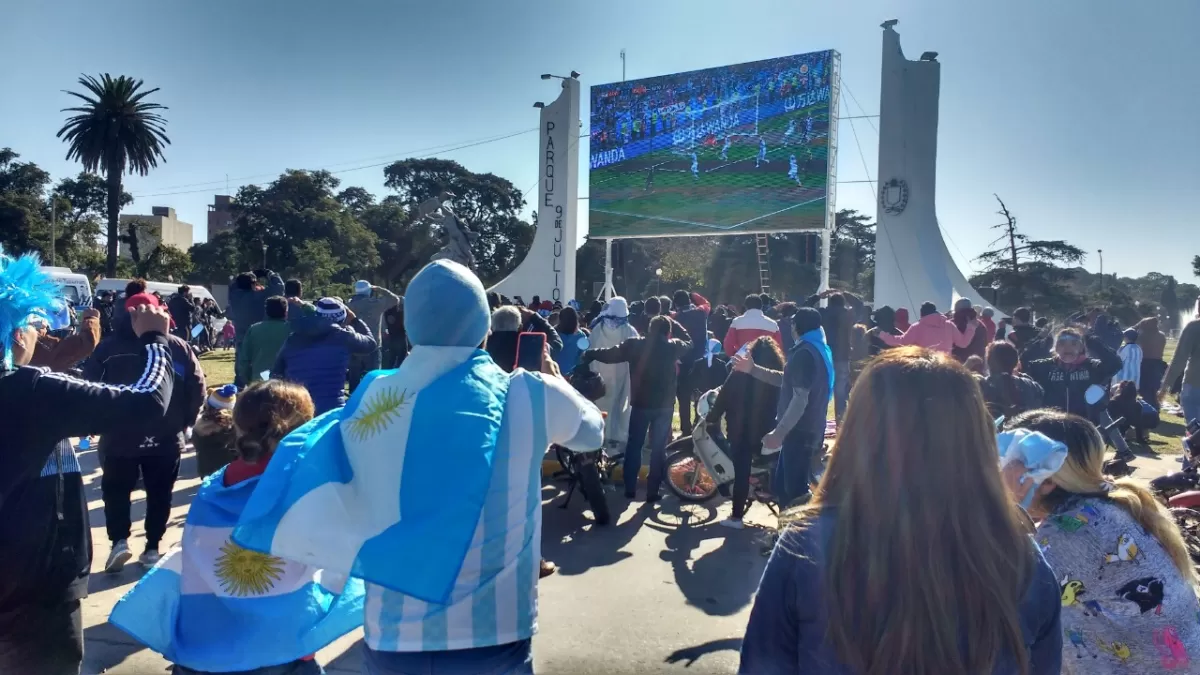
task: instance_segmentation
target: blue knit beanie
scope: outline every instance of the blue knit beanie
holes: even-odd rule
[[[404,327],[412,345],[477,347],[484,341],[489,331],[490,315],[485,291],[479,279],[466,266],[446,260],[436,260],[425,266],[411,281],[405,295]]]

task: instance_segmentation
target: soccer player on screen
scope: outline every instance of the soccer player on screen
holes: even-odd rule
[[[691,172],[695,181],[699,179],[698,157],[696,153],[692,151],[691,158],[692,161],[691,166]]]
[[[795,133],[796,129],[796,121],[793,117],[793,119],[789,120],[788,126],[784,134],[785,138],[785,145],[790,145],[791,136]]]
[[[805,125],[804,142],[806,144],[812,140],[813,134],[813,119],[810,112],[805,119]]]
[[[720,156],[720,160],[728,160],[727,152],[731,145],[731,136],[726,136],[724,140],[724,144]]]
[[[655,166],[651,165],[648,170],[645,184],[644,191],[652,191],[654,187],[654,170]]]
[[[788,178],[795,181],[798,186],[801,186],[801,182],[798,173],[798,165],[796,157],[793,153],[789,159],[789,165]]]
[[[765,163],[768,163],[767,154],[767,147],[764,138],[760,136],[760,146],[758,155],[756,159],[756,168]]]

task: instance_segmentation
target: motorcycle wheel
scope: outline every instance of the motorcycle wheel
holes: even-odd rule
[[[1187,508],[1170,508],[1172,516],[1179,528],[1189,554],[1195,567],[1200,571],[1200,511]]]
[[[667,460],[666,470],[668,487],[680,500],[690,502],[705,502],[718,493],[717,483],[709,473],[702,462],[695,454],[693,448],[687,448],[670,455]]]
[[[609,524],[611,517],[609,507],[597,465],[593,462],[587,462],[578,465],[578,479],[580,488],[592,510],[594,522],[601,526]]]

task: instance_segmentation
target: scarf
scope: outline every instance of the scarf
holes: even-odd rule
[[[835,380],[835,374],[831,350],[827,342],[825,333],[823,328],[818,327],[799,336],[797,340],[797,347],[802,343],[807,343],[813,346],[821,357],[825,365],[827,373],[828,391],[828,398],[831,399],[833,395]],[[826,403],[828,406],[828,399]]]
[[[600,314],[589,326],[589,328],[594,328],[599,324],[604,323],[610,326],[618,327],[629,323],[628,318],[629,315],[628,306],[624,298],[619,296],[610,299]]]

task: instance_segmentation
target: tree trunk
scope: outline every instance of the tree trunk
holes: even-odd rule
[[[115,278],[119,249],[119,219],[122,169],[110,162],[106,178],[107,188],[107,253],[105,271],[105,277],[110,278]]]

